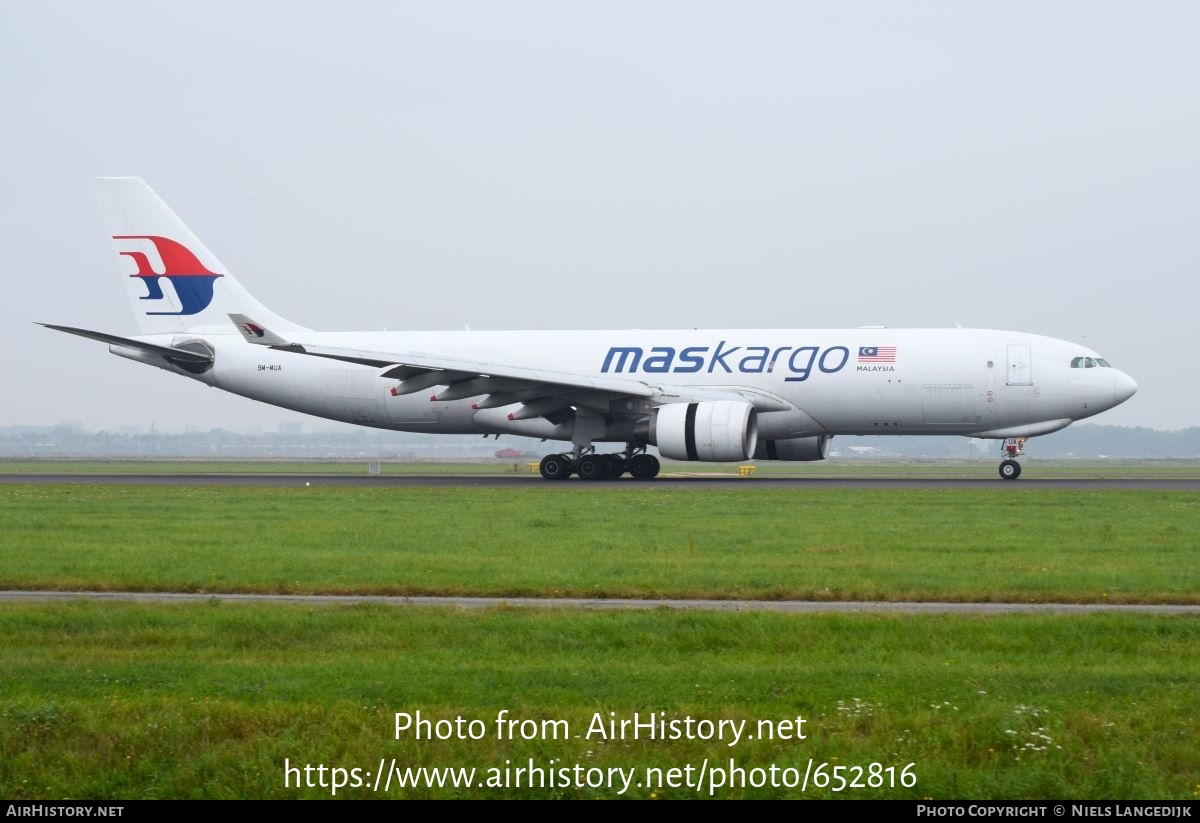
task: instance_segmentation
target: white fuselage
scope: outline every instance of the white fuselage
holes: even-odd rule
[[[1118,368],[1071,366],[1084,358],[1100,361],[1095,351],[1066,341],[1018,332],[969,329],[862,329],[834,330],[529,331],[395,332],[310,332],[297,339],[300,344],[416,356],[424,354],[671,386],[748,389],[779,402],[779,410],[759,414],[760,437],[773,439],[824,434],[955,434],[999,437],[1040,435],[1113,407],[1133,394],[1137,385]],[[199,375],[176,372],[249,398],[325,418],[388,429],[441,433],[513,433],[555,437],[555,430],[545,422],[506,421],[502,415],[474,410],[475,398],[433,402],[437,389],[392,395],[396,381],[381,377],[382,369],[249,344],[236,334],[196,332],[178,335],[150,335],[138,339],[169,345],[202,338],[216,353],[212,370]],[[114,352],[145,359],[115,347]]]

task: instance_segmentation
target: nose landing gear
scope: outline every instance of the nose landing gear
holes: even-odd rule
[[[1007,438],[1002,445],[1002,453],[1006,458],[1000,463],[999,472],[1001,478],[1007,480],[1014,480],[1020,477],[1021,471],[1021,466],[1017,459],[1025,453],[1023,449],[1025,438]]]

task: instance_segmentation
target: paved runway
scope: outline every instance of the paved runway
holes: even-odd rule
[[[993,614],[1026,613],[1082,614],[1102,612],[1200,615],[1200,605],[1025,603],[960,603],[938,602],[695,600],[493,597],[422,597],[347,595],[287,595],[220,593],[172,593],[21,591],[0,591],[0,601],[58,601],[87,600],[154,603],[227,602],[290,603],[316,605],[353,605],[366,603],[393,606],[446,607],[463,609],[497,607],[590,609],[603,610],[664,609],[742,612],[753,611],[801,613]]]
[[[1002,490],[1047,489],[1100,491],[1118,489],[1164,490],[1200,490],[1200,478],[1120,478],[1040,479],[1029,477],[1010,482],[988,476],[947,478],[886,478],[772,477],[738,478],[725,475],[701,476],[667,475],[651,481],[620,480],[584,481],[574,478],[564,481],[548,481],[534,475],[380,475],[262,474],[175,474],[0,473],[0,484],[160,485],[165,486],[209,485],[279,487],[310,485],[316,487],[475,487],[573,489],[714,489],[781,488],[804,489],[833,488],[856,489],[942,489],[961,488]]]

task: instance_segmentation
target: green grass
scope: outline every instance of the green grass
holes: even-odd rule
[[[11,798],[264,797],[327,796],[329,790],[284,788],[283,761],[375,770],[381,756],[407,766],[504,767],[504,762],[639,768],[723,763],[805,768],[805,764],[913,766],[916,787],[847,790],[842,797],[1192,799],[1200,788],[1200,657],[1200,622],[1194,618],[1101,614],[1078,617],[1016,615],[987,617],[751,614],[416,609],[199,604],[164,606],[104,603],[4,604],[0,613],[0,796]],[[744,740],[736,746],[693,740],[497,740],[493,720],[502,708],[515,718],[566,720],[574,734],[583,735],[593,715],[665,712],[667,717],[758,721],[805,717],[806,740]],[[394,713],[419,711],[427,718],[483,719],[488,733],[479,741],[395,739]],[[610,789],[393,790],[391,797],[612,797]],[[718,797],[796,797],[799,789],[718,789]],[[665,789],[658,797],[697,796],[686,789]],[[808,796],[835,796],[810,786]],[[373,796],[360,788],[341,796]]]
[[[1200,796],[1200,619],[1104,613],[1093,615],[922,616],[442,609],[242,604],[0,603],[0,796],[10,798],[323,797],[329,789],[284,787],[284,761],[377,771],[380,757],[411,766],[503,768],[503,763],[663,770],[736,761],[743,766],[912,766],[917,786],[832,792],[810,786],[806,797],[1188,799]],[[607,486],[602,494],[583,485],[565,488],[262,488],[0,485],[0,588],[374,593],[1135,602],[1200,602],[1200,496],[1192,492],[957,489],[937,490],[681,489],[668,484]],[[564,720],[581,735],[596,712],[755,721],[806,717],[808,740],[773,741],[497,740],[491,723],[502,708],[518,719]],[[489,724],[483,741],[394,739],[394,713],[420,710],[426,717],[480,719]],[[613,797],[610,788],[393,790],[392,797]],[[797,797],[799,789],[717,789],[716,797]],[[694,790],[665,788],[654,797],[695,797]],[[371,797],[364,789],[345,789],[338,797]]]
[[[610,488],[600,495],[588,488],[262,488],[12,485],[0,487],[0,588],[100,590],[566,596],[1122,602],[1200,603],[1200,494],[1168,491],[947,490],[681,489],[663,485]]]

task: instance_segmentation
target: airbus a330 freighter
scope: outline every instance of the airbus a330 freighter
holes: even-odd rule
[[[834,435],[955,435],[1003,440],[1000,477],[1016,479],[1025,438],[1047,434],[1116,406],[1135,394],[1137,383],[1092,350],[1071,342],[1020,332],[972,329],[752,329],[643,331],[316,332],[288,321],[258,303],[141,178],[99,178],[94,184],[140,333],[132,337],[46,323],[51,328],[106,342],[112,353],[266,403],[347,423],[415,432],[525,436],[565,442],[571,448],[542,458],[544,478],[654,478],[661,467],[648,445],[669,459],[692,461],[813,461],[825,458]],[[624,444],[620,451],[598,452],[600,443]]]

